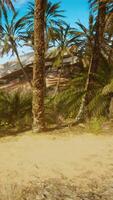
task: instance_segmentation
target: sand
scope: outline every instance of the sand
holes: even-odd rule
[[[30,181],[39,178],[42,180],[50,178],[63,178],[72,179],[76,180],[76,182],[92,180],[94,179],[99,181],[103,177],[113,177],[113,135],[101,135],[97,136],[92,134],[85,134],[77,135],[73,131],[73,135],[53,135],[47,134],[35,135],[28,133],[22,134],[18,136],[12,136],[0,139],[0,181],[4,183],[10,183],[14,182],[26,184]]]

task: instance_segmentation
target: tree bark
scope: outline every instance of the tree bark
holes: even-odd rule
[[[45,21],[44,23],[45,9],[45,1],[43,0],[35,0],[35,10],[34,29],[34,58],[33,77],[33,100],[32,104],[33,120],[33,132],[41,132],[45,130],[45,126],[44,107],[44,96],[45,91],[44,86],[45,86],[44,82],[45,70],[45,46],[44,31]]]

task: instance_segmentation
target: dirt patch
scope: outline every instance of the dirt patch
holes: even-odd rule
[[[106,135],[96,136],[91,134],[81,135],[58,136],[48,135],[38,135],[26,134],[16,137],[9,137],[5,139],[0,139],[0,183],[6,187],[6,189],[10,185],[20,185],[22,188],[20,193],[22,194],[24,187],[24,192],[27,190],[34,194],[36,193],[35,197],[31,198],[32,200],[36,198],[37,192],[43,195],[38,197],[36,199],[60,199],[58,200],[65,199],[67,200],[72,199],[96,200],[101,199],[113,200],[113,135],[108,136]],[[45,188],[50,188],[47,191],[48,197],[44,196]],[[74,194],[69,197],[69,195],[65,196],[64,193]],[[79,195],[83,195],[80,198]],[[61,199],[60,195],[63,196]],[[55,195],[59,197],[57,198],[55,196]],[[25,198],[29,200],[30,198]]]

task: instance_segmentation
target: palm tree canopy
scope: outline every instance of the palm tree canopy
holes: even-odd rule
[[[60,7],[60,2],[54,3],[53,4],[50,0],[48,3],[45,3],[45,8],[46,6],[45,11],[46,9],[45,16],[45,26],[49,27],[51,24],[55,23],[55,21],[56,19],[64,17],[63,14],[64,10],[61,10]],[[28,11],[27,16],[29,20],[29,24],[33,29],[34,19],[34,9],[35,5],[34,7],[34,2],[30,2],[28,7]]]
[[[18,18],[18,12],[12,13],[12,16],[10,20],[9,20],[7,11],[5,8],[3,13],[4,15],[4,23],[0,25],[0,31],[1,35],[0,39],[2,44],[2,54],[7,53],[9,53],[9,51],[12,51],[13,54],[13,50],[12,45],[13,43],[16,47],[20,46],[21,48],[21,43],[24,38],[26,35],[26,18],[24,17]]]
[[[61,10],[60,7],[60,2],[54,3],[53,4],[50,0],[49,2],[45,0],[45,23],[44,21],[45,25],[45,29],[46,43],[46,48],[47,46],[46,50],[49,46],[49,42],[51,37],[51,31],[57,23],[58,21],[62,21],[64,10]],[[26,42],[30,41],[29,45],[33,48],[34,48],[34,14],[35,6],[34,2],[30,2],[28,5],[28,12],[26,16],[25,16],[27,19],[27,25],[28,25],[27,29],[27,33]]]
[[[111,0],[88,0],[89,4],[90,4],[90,8],[93,8],[93,11],[95,11],[99,8],[97,7],[102,7],[105,3],[107,7],[107,13],[109,13],[113,11],[113,1]]]
[[[5,5],[6,5],[14,11],[15,10],[13,5],[12,0],[0,0],[0,6],[1,10],[4,6]]]

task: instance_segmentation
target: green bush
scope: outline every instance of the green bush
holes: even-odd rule
[[[106,118],[104,117],[99,117],[101,118],[96,117],[92,117],[91,120],[90,119],[88,123],[87,121],[87,131],[90,132],[97,134],[101,132],[102,134],[102,127],[104,122],[105,124]]]
[[[31,114],[32,108],[32,96],[30,92],[22,92],[22,90],[21,89],[11,92],[0,92],[0,126],[3,127],[7,128],[8,127],[12,127],[23,128],[26,126],[27,126],[31,127],[32,123],[32,112]]]

